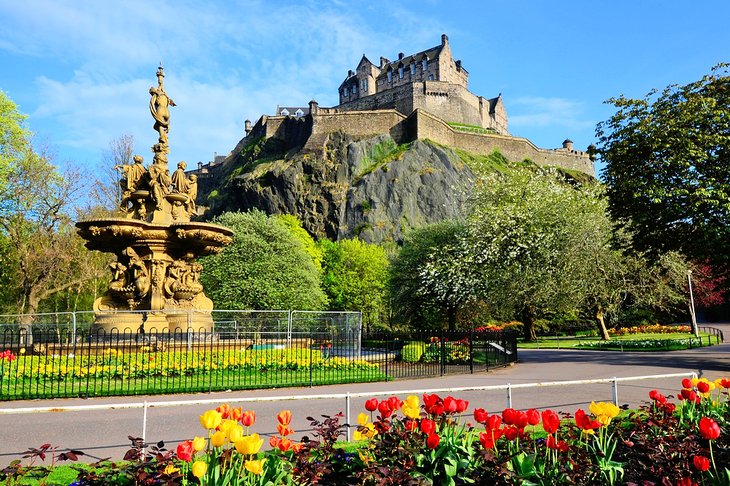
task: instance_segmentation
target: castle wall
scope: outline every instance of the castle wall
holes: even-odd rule
[[[411,125],[415,128],[414,138],[423,139],[429,139],[435,142],[477,154],[488,155],[497,149],[509,160],[518,161],[528,158],[537,164],[543,166],[558,166],[566,169],[577,170],[595,177],[595,172],[593,163],[586,152],[563,149],[550,150],[538,148],[528,140],[524,138],[493,134],[483,134],[462,132],[454,129],[441,120],[426,112],[418,110],[410,116],[414,119]]]
[[[314,150],[321,149],[320,145],[325,135],[340,130],[354,137],[368,137],[388,133],[398,143],[403,143],[410,140],[407,117],[395,110],[359,111],[332,113],[320,113],[313,117],[313,122],[311,130],[311,135],[305,147],[306,150]]]

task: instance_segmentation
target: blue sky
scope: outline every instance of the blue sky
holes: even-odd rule
[[[697,80],[719,62],[730,61],[730,3],[726,0],[684,1],[628,0],[600,1],[440,0],[402,1],[187,1],[183,0],[129,1],[0,0],[0,87],[29,117],[28,122],[38,141],[56,153],[57,161],[96,171],[111,140],[126,134],[134,135],[136,152],[151,160],[149,147],[156,141],[147,104],[157,65],[162,62],[166,70],[165,88],[178,105],[172,109],[170,161],[185,160],[191,165],[231,151],[243,135],[244,120],[274,113],[276,105],[304,105],[313,98],[323,106],[337,105],[337,89],[349,69],[354,69],[363,53],[376,62],[382,56],[395,59],[399,52],[412,53],[440,44],[440,34],[448,34],[453,53],[469,72],[469,90],[489,98],[501,93],[508,113],[510,132],[547,148],[556,148],[567,137],[581,150],[595,141],[595,124],[609,117],[613,110],[602,102],[612,96],[643,97],[650,89]]]

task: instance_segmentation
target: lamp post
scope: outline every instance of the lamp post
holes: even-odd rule
[[[690,299],[690,310],[692,323],[692,327],[695,337],[699,337],[699,333],[696,318],[692,286],[691,276],[692,272],[691,270],[687,270],[688,283],[689,287]]]

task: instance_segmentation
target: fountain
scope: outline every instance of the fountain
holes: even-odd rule
[[[220,252],[232,239],[233,231],[219,225],[190,221],[196,210],[197,180],[195,175],[186,176],[186,162],[178,162],[176,171],[171,175],[168,167],[170,112],[169,108],[176,105],[165,91],[163,83],[164,72],[161,65],[157,72],[158,87],[150,87],[150,111],[155,121],[154,128],[158,134],[157,142],[152,147],[153,163],[145,168],[142,156],[134,155],[132,164],[114,167],[122,171],[121,185],[122,193],[119,210],[121,217],[84,220],[76,223],[79,235],[86,240],[86,248],[115,254],[116,260],[110,266],[112,278],[106,293],[94,302],[94,329],[104,331],[129,329],[142,332],[183,331],[188,329],[210,331],[213,323],[211,315],[213,303],[205,294],[199,279],[202,266],[195,261],[198,257]]]

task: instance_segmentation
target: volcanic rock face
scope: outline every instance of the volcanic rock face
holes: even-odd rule
[[[322,144],[323,150],[315,152],[276,153],[275,141],[268,140],[255,150],[243,150],[240,156],[223,165],[207,186],[209,210],[214,214],[229,210],[260,209],[270,214],[288,213],[298,216],[309,233],[333,239],[357,237],[369,242],[400,241],[409,229],[458,216],[475,178],[471,169],[461,162],[452,150],[421,140],[398,146],[388,134],[358,141],[340,131],[328,135]]]

